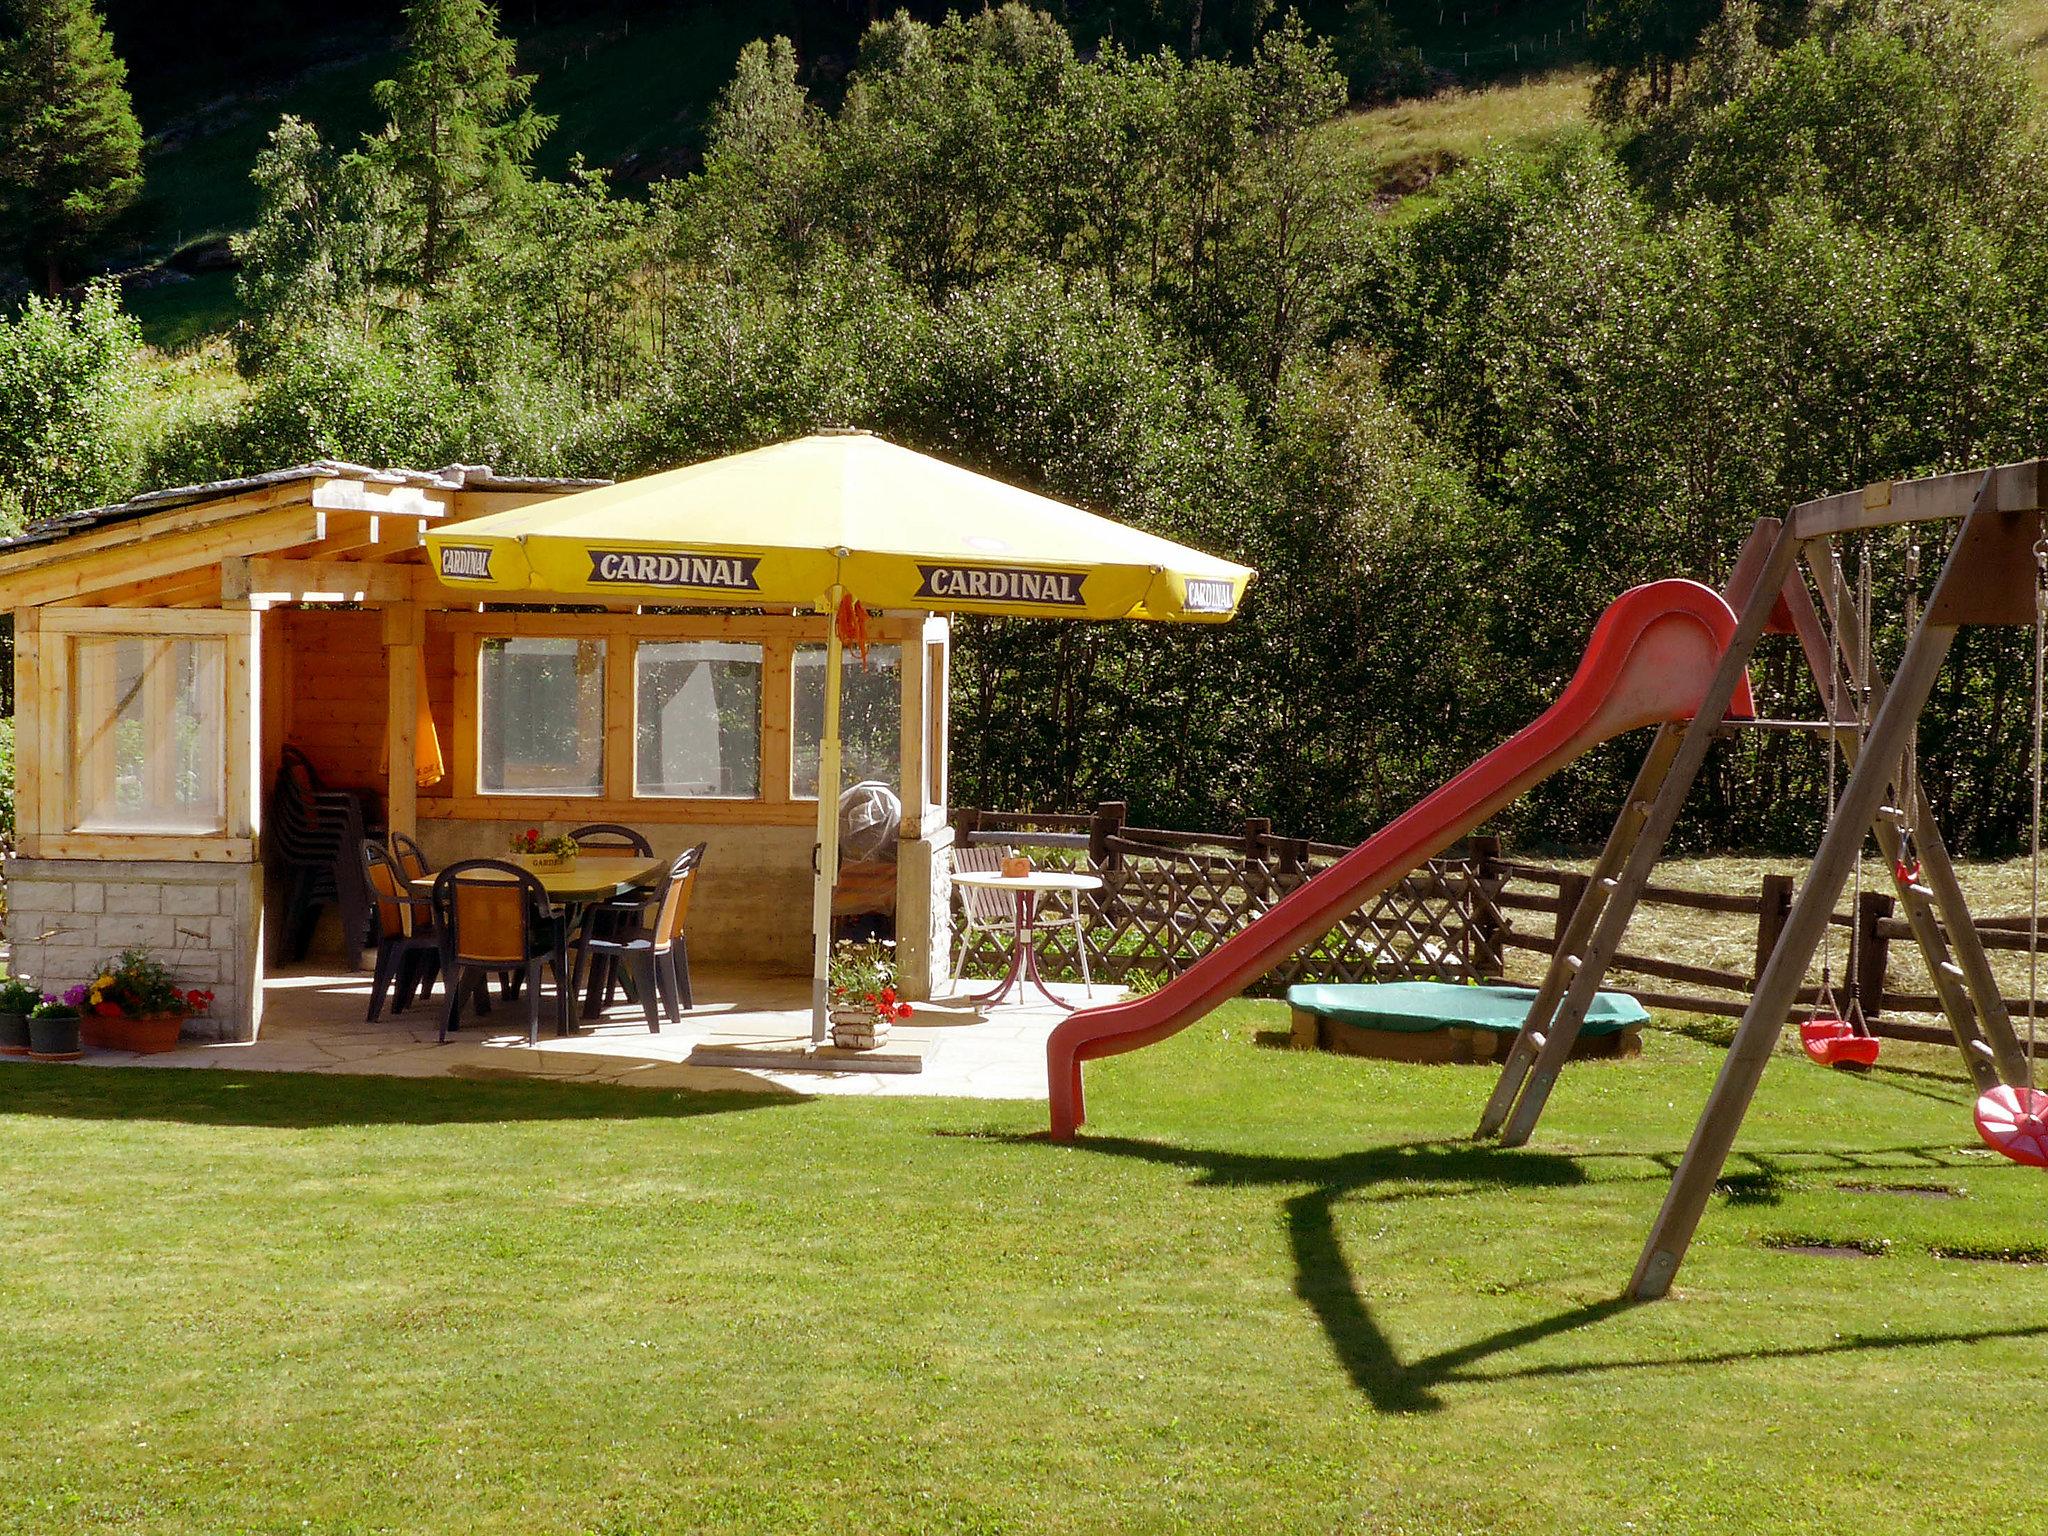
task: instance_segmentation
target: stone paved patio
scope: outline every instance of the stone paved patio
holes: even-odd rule
[[[446,1046],[437,1043],[438,1007],[416,1006],[401,1017],[366,1023],[369,977],[309,970],[273,975],[265,984],[265,1017],[260,1040],[247,1043],[185,1044],[173,1053],[151,1056],[105,1051],[87,1052],[86,1063],[170,1069],[223,1069],[483,1078],[529,1076],[667,1089],[1042,1099],[1046,1096],[1044,1040],[1062,1015],[1050,1006],[981,1008],[965,997],[948,997],[918,1006],[912,1019],[896,1026],[896,1040],[922,1050],[921,1072],[777,1070],[691,1063],[700,1046],[727,1057],[732,1046],[799,1048],[809,1040],[809,982],[803,977],[702,973],[695,978],[696,1009],[652,1035],[638,1009],[618,1005],[572,1038],[555,1038],[545,1002],[540,1046],[525,1045],[523,1007],[498,1006],[481,1022],[467,1015],[462,1029]],[[1114,1001],[1121,991],[1098,984],[1092,1002]],[[1054,986],[1061,997],[1082,1001],[1079,986]]]

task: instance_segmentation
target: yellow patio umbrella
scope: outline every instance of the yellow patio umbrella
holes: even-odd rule
[[[845,599],[866,607],[1033,617],[1223,622],[1233,618],[1254,571],[854,430],[843,428],[478,518],[427,534],[428,558],[443,584],[466,593],[584,598],[684,606],[801,607],[836,615]],[[830,625],[820,770],[817,885],[814,894],[814,1038],[823,1039],[832,886],[836,878],[842,650],[837,623]]]

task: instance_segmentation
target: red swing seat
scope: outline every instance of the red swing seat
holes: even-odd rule
[[[1818,1014],[1802,1022],[1800,1026],[1801,1043],[1808,1056],[1818,1064],[1836,1069],[1856,1071],[1866,1070],[1877,1061],[1881,1048],[1879,1038],[1868,1034],[1859,1034],[1848,1021],[1831,1014]]]
[[[2030,1087],[2020,1088],[2002,1084],[1982,1094],[1977,1100],[1974,1117],[1976,1126],[1985,1144],[2014,1162],[2048,1169],[2048,1094]]]

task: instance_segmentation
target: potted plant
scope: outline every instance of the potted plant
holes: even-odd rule
[[[538,828],[529,828],[512,836],[511,851],[527,868],[536,869],[567,868],[574,864],[580,847],[567,833],[545,839]]]
[[[893,940],[841,940],[835,945],[828,967],[828,1009],[833,1045],[846,1050],[872,1050],[886,1044],[894,1021],[910,1018],[913,1009],[897,997]]]
[[[211,990],[179,988],[170,968],[143,946],[127,950],[104,965],[99,975],[83,987],[81,1032],[84,1043],[98,1048],[130,1051],[147,1054],[175,1049],[185,1019],[206,1013],[215,1002]]]
[[[25,1056],[31,1051],[27,1017],[42,1001],[42,992],[25,977],[13,977],[0,984],[0,1055]]]
[[[80,1029],[79,1001],[86,995],[84,987],[73,987],[62,998],[50,993],[42,994],[41,1000],[28,1016],[31,1058],[38,1060],[74,1060],[82,1055]]]

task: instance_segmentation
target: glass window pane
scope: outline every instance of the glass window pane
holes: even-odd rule
[[[79,637],[73,655],[75,802],[75,830],[138,833],[217,833],[225,830],[224,777],[225,643],[217,638]]]
[[[605,642],[599,639],[545,638],[487,638],[479,652],[479,787],[482,793],[582,796],[599,796],[604,789],[605,681]]]
[[[710,797],[751,799],[759,797],[763,647],[758,644],[715,641],[641,642],[636,649],[636,738],[635,793],[644,796]]]
[[[948,653],[946,644],[932,643],[926,646],[926,668],[925,691],[927,718],[925,752],[928,805],[942,808],[947,802],[948,692]]]
[[[841,705],[842,787],[864,780],[877,780],[900,792],[901,726],[901,647],[893,644],[869,646],[865,670],[856,652],[845,654]],[[826,646],[806,643],[795,648],[793,685],[792,796],[813,799],[818,795],[819,768],[825,699]]]

